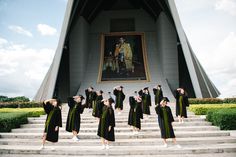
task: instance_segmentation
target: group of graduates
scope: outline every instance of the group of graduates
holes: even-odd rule
[[[109,91],[109,98],[103,99],[103,90],[94,91],[93,87],[89,87],[89,88],[85,90],[86,99],[81,95],[74,96],[68,98],[68,102],[69,110],[67,118],[66,127],[66,131],[71,132],[73,135],[72,140],[79,141],[78,132],[79,134],[80,128],[81,118],[80,113],[81,115],[86,107],[92,110],[92,116],[96,117],[99,121],[98,127],[97,134],[101,139],[102,145],[102,149],[109,149],[109,144],[111,141],[115,141],[114,126],[115,128],[115,115],[114,110],[112,104],[115,104],[115,108],[120,115],[123,109],[123,104],[125,97],[123,90],[123,86],[117,86],[113,88],[113,94],[115,97],[115,101],[112,97]],[[128,123],[133,129],[133,134],[137,134],[141,129],[141,119],[146,118],[142,115],[145,114],[147,119],[150,114],[151,96],[148,87],[134,92],[134,96],[129,96],[129,102],[130,108],[128,118]],[[161,85],[158,85],[153,88],[153,92],[155,96],[155,110],[158,116],[158,121],[161,133],[161,137],[164,142],[164,146],[167,147],[166,139],[172,138],[174,143],[176,144],[175,134],[174,133],[172,123],[174,120],[170,107],[167,106],[168,98],[163,96]],[[44,101],[43,104],[44,109],[47,116],[45,124],[45,127],[41,149],[44,147],[46,140],[52,142],[57,142],[58,140],[59,127],[62,127],[61,107],[61,103],[59,99],[50,99]],[[179,119],[179,123],[183,123],[185,118],[187,118],[187,112],[186,108],[188,105],[188,98],[186,93],[183,88],[178,88],[180,89],[175,90],[176,104],[176,115]],[[179,145],[176,146],[180,147]]]

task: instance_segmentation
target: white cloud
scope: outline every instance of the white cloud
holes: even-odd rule
[[[216,71],[220,71],[218,70],[224,71],[224,69],[228,70],[236,67],[235,62],[236,64],[236,36],[235,32],[230,32],[223,40],[219,45],[215,51],[214,53],[215,55],[213,56],[217,64],[213,66],[214,65],[209,64],[208,66],[210,67],[213,72]]]
[[[44,24],[38,24],[37,26],[37,30],[42,34],[40,35],[47,36],[52,36],[56,34],[57,32],[58,31],[54,28],[48,25]]]
[[[54,50],[50,49],[40,49],[38,50],[27,47],[24,45],[18,45],[9,43],[3,48],[0,47],[0,83],[1,81],[0,88],[0,95],[14,96],[18,96],[23,95],[28,97],[33,98],[43,79],[52,61],[54,54]]]
[[[32,33],[29,31],[21,27],[22,26],[10,25],[12,26],[7,27],[14,32],[16,32],[16,33],[24,35],[29,37],[33,37]]]
[[[217,10],[221,10],[227,12],[232,15],[235,16],[236,16],[236,1],[234,0],[218,0],[215,5],[215,9]]]
[[[0,48],[7,44],[9,42],[5,39],[0,37]]]
[[[181,9],[177,11],[184,12],[192,12],[197,11],[211,7],[215,2],[215,0],[197,0],[199,1],[193,0],[175,0],[177,7],[177,8],[181,8]],[[197,6],[196,4],[197,2]]]
[[[7,44],[9,42],[5,39],[0,37],[0,45]]]
[[[212,81],[214,83],[221,93],[221,97],[229,97],[236,96],[236,72],[235,74],[236,68],[236,25],[235,16],[231,16],[236,10],[232,8],[234,8],[236,0],[202,0],[198,1],[194,0],[175,0],[176,4],[182,23],[192,47],[197,57],[201,63],[206,72]],[[226,10],[229,13],[225,14]]]
[[[221,93],[221,97],[231,97],[236,95],[236,66],[236,33],[234,32],[230,32],[215,49],[213,53],[205,53],[200,54],[199,58],[206,58],[201,60],[201,62],[208,73],[213,82],[217,83],[217,86]]]

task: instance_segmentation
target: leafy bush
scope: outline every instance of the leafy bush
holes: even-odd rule
[[[0,102],[0,108],[29,108],[42,107],[42,103],[34,102]]]
[[[6,96],[0,96],[0,102],[29,102],[30,101],[29,98],[28,98],[24,96],[13,97],[9,98]]]
[[[217,111],[217,110],[221,110],[219,109],[210,109],[209,111],[208,109],[206,116],[207,114],[206,119],[208,121],[213,122],[213,116],[212,118],[213,113]]]
[[[207,112],[207,120],[211,122],[215,125],[220,127],[220,129],[225,130],[236,130],[236,108],[225,108],[223,109],[215,109]]]
[[[20,127],[21,124],[23,124],[27,123],[27,117],[37,117],[43,114],[45,114],[43,108],[25,108],[21,109],[19,108],[1,108],[0,111],[0,132],[8,132],[12,129],[15,128]]]
[[[9,97],[0,95],[0,102],[5,102],[8,98]]]
[[[223,100],[218,98],[189,98],[189,104],[222,104],[223,102]]]
[[[206,115],[208,111],[216,109],[229,108],[236,108],[236,104],[200,104],[198,105],[190,105],[189,110],[193,112],[197,115]]]
[[[20,127],[21,124],[23,124],[27,123],[27,113],[22,113],[18,112],[20,113],[1,113],[0,118],[0,132],[7,132],[11,131],[12,128],[15,128]]]
[[[236,103],[236,98],[226,98],[222,101],[225,103],[231,104]]]

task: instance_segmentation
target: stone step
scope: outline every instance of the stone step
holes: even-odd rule
[[[201,121],[203,122],[186,122],[182,123],[174,122],[173,124],[174,128],[176,126],[211,126],[211,123],[206,121]],[[41,124],[25,124],[20,126],[23,128],[38,128],[42,127],[41,128],[45,126],[44,123],[39,123]],[[81,128],[87,128],[96,127],[98,126],[98,122],[92,123],[84,123],[82,120],[81,124]],[[158,126],[158,123],[156,122],[147,122],[145,123],[141,123],[141,127],[150,127],[148,126],[153,127]],[[121,127],[128,127],[128,124],[126,123],[116,123],[116,128]],[[63,126],[67,125],[65,124],[67,123],[63,123]]]
[[[34,124],[45,123],[45,119],[36,119],[34,120],[28,119],[28,123],[30,124]],[[183,120],[186,122],[192,122],[205,121],[205,119],[199,118],[187,118]],[[128,121],[128,117],[125,119],[116,119],[115,122],[118,123],[126,123]],[[94,118],[90,120],[81,120],[85,123],[96,123],[97,121],[98,120]],[[141,119],[141,122],[155,122],[158,120],[156,119]],[[61,120],[63,121],[61,122],[66,123],[66,118],[65,118]],[[178,122],[178,120],[179,119],[175,118],[175,122]]]
[[[119,113],[115,111],[114,114],[115,112],[115,116],[129,115],[127,114],[129,114],[129,110],[125,110],[127,111],[122,111],[122,113],[121,114],[117,114]],[[90,112],[84,112],[80,115],[85,116],[89,116],[87,117],[91,116],[92,118],[92,111]],[[156,111],[155,113],[155,109],[154,109],[150,111],[152,117],[153,116],[157,116]],[[62,111],[62,116],[67,116],[68,115],[68,111],[64,111],[63,113]],[[196,116],[194,113],[190,112],[189,111],[187,115],[190,116]],[[174,110],[172,110],[173,117],[175,115],[176,111]]]
[[[236,155],[236,153],[232,153],[234,152],[230,153],[214,153],[208,154],[204,153],[192,154],[179,154],[169,155],[168,153],[164,154],[158,154],[158,155],[158,157],[235,157]],[[32,154],[34,155],[28,154],[1,154],[1,157],[55,157],[55,155],[51,155],[43,154],[44,155],[36,154]],[[157,155],[153,154],[154,155],[116,155],[113,157],[156,157]],[[84,157],[104,157],[104,155],[89,155],[83,154]],[[56,157],[67,157],[76,156],[78,155],[73,155],[69,154],[71,155],[56,155]],[[110,157],[113,155],[109,155]]]
[[[235,143],[236,145],[236,137],[224,136],[221,137],[198,137],[184,138],[186,137],[181,138],[177,138],[177,140],[178,144],[182,145],[211,144],[233,143]],[[148,139],[116,139],[116,141],[112,143],[112,145],[117,146],[144,145],[159,145],[163,143],[163,140],[160,138],[150,138]],[[100,140],[94,139],[81,139],[80,141],[76,142],[71,139],[59,139],[59,140],[58,144],[56,144],[48,142],[47,145],[52,145],[69,146],[67,145],[74,146],[98,146],[101,144]],[[1,140],[0,138],[0,145],[41,145],[42,140],[41,139],[37,139],[33,140],[31,139],[13,139],[9,138],[9,139],[2,138]],[[168,143],[171,143],[171,139],[167,139]]]
[[[124,113],[128,113],[130,109],[130,108],[129,104],[124,104],[123,106],[123,110],[120,112]],[[69,109],[69,107],[67,106],[62,106],[62,113],[67,113]],[[152,105],[151,107],[150,105],[150,111],[151,113],[156,114],[155,109],[156,106]],[[83,113],[87,114],[88,113],[92,113],[92,107],[91,109],[85,108],[83,112]],[[175,104],[169,105],[167,105],[171,108],[172,112],[176,111],[175,108],[176,110],[176,105]],[[116,114],[117,112],[118,114],[118,110],[115,109],[113,105],[113,108]],[[189,111],[187,107],[187,110],[190,115],[191,114],[194,112]]]
[[[5,153],[14,154],[40,154],[45,155],[43,154],[52,155],[87,155],[109,155],[107,156],[116,155],[138,155],[142,154],[143,155],[164,154],[168,153],[169,155],[172,154],[172,155],[177,154],[192,154],[215,153],[235,153],[236,151],[236,145],[231,143],[229,144],[211,144],[213,145],[205,144],[207,145],[203,144],[201,146],[197,145],[194,145],[182,146],[182,148],[178,148],[174,145],[169,145],[168,148],[164,148],[162,145],[140,146],[114,146],[112,147],[108,150],[101,150],[101,146],[69,146],[71,147],[65,146],[57,146],[59,145],[51,146],[46,146],[46,148],[42,150],[40,150],[38,146],[30,146],[24,147],[26,146],[10,145],[2,145],[0,149],[0,154],[7,154]]]
[[[226,136],[230,136],[230,133],[227,131],[198,131],[192,132],[176,131],[175,133],[176,137],[180,138],[185,137],[213,137]],[[137,135],[133,135],[133,133],[132,132],[128,133],[120,132],[122,133],[116,133],[115,135],[116,139],[120,139],[147,138],[160,138],[160,132],[141,132]],[[0,137],[3,138],[18,138],[35,139],[39,139],[42,137],[42,133],[0,133]],[[82,139],[96,139],[100,138],[95,134],[97,133],[80,133],[79,136]],[[67,132],[63,133],[60,133],[59,138],[62,139],[70,139],[71,137],[71,133]]]
[[[128,113],[130,110],[130,106],[128,106],[124,105],[123,108],[124,109],[120,112],[123,113]],[[93,110],[91,107],[91,109],[85,108],[83,112],[83,114],[91,114]],[[150,108],[151,115],[152,114],[156,114],[155,107],[157,106],[152,105]],[[68,113],[69,109],[67,106],[66,107],[62,107],[62,108],[61,112],[64,113]],[[175,104],[173,105],[169,105],[169,108],[170,106],[172,112],[175,113],[176,109],[174,108],[176,108]],[[189,111],[189,110],[187,107],[188,114],[193,114],[193,112]],[[119,111],[114,109],[114,106],[113,108],[116,115]]]
[[[217,127],[213,126],[189,126],[191,127],[176,126],[175,128],[174,126],[174,131],[201,131],[208,130],[206,131],[217,130],[221,130]],[[24,128],[12,129],[12,131],[10,132],[17,133],[42,133],[44,130],[43,126],[42,128]],[[161,130],[160,129],[159,126],[155,126],[157,127],[143,127],[141,131],[141,132],[152,131],[156,132]],[[96,126],[92,127],[94,128],[82,128],[81,127],[80,132],[97,132],[98,127]],[[132,128],[130,127],[124,127],[120,128],[115,128],[115,131],[118,132],[131,132],[132,130]],[[60,132],[66,132],[64,127],[60,129]]]
[[[121,118],[127,118],[129,114],[130,113],[124,113],[120,114],[115,114],[115,118],[119,119],[119,118],[123,119]],[[81,118],[84,119],[93,119],[94,117],[92,116],[92,112],[91,114],[81,114]],[[155,114],[147,115],[143,114],[144,118],[145,116],[149,116],[151,118],[156,118],[159,116]],[[200,115],[189,115],[188,113],[188,118],[191,118],[200,117]],[[67,112],[66,114],[62,114],[62,118],[67,118],[68,114]],[[45,113],[44,115],[39,116],[41,117],[46,117]],[[173,113],[173,116],[176,117],[175,113]],[[38,118],[37,116],[36,118]]]
[[[96,119],[91,115],[83,115],[82,113],[81,118],[83,120],[91,120]],[[42,115],[39,117],[30,117],[27,119],[31,120],[44,119],[44,120],[46,119],[46,115]],[[115,116],[116,120],[119,119],[127,119],[128,115],[127,113],[127,115],[121,114],[122,115],[117,115]],[[189,115],[187,119],[192,118],[194,119],[195,118],[205,119],[206,118],[201,116],[195,115]],[[149,119],[157,119],[158,116],[156,115],[149,115],[149,117],[148,115]],[[67,119],[67,115],[62,115],[62,119]],[[145,115],[144,116],[145,118]]]

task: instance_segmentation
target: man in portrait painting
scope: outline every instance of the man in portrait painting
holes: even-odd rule
[[[130,72],[134,72],[133,59],[133,55],[130,44],[126,42],[125,43],[125,39],[121,37],[118,44],[116,44],[115,51],[114,56],[115,54],[116,62],[116,67],[117,73],[123,74],[126,73],[126,75],[129,75]]]

